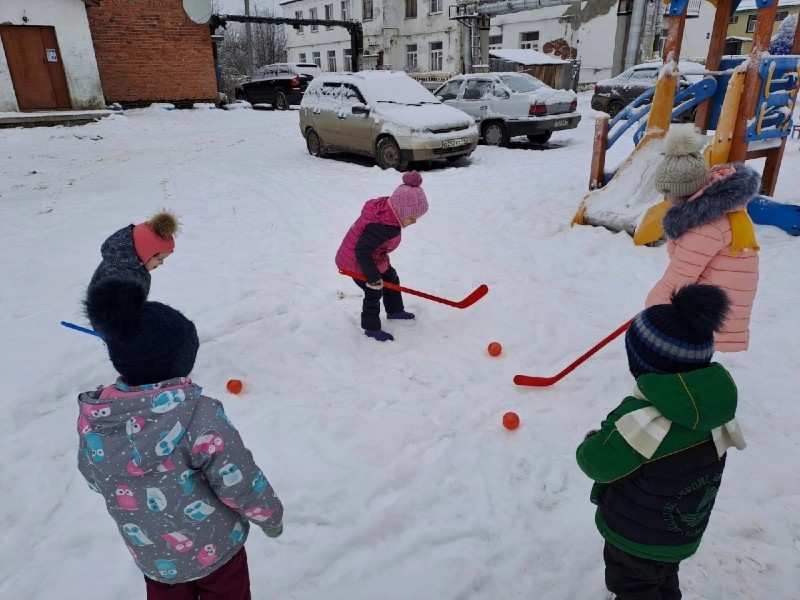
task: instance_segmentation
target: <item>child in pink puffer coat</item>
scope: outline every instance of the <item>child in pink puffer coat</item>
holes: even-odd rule
[[[359,217],[347,232],[336,254],[335,263],[340,270],[363,275],[366,281],[354,278],[354,282],[365,292],[361,316],[361,325],[367,336],[382,342],[393,340],[393,336],[381,329],[380,304],[382,298],[388,319],[414,319],[414,314],[404,310],[403,300],[400,292],[383,287],[383,281],[398,285],[399,278],[389,259],[389,254],[399,246],[401,239],[401,230],[413,224],[428,211],[428,203],[425,193],[421,187],[422,177],[416,170],[403,174],[403,184],[397,187],[390,197],[381,197],[365,202]]]
[[[672,126],[665,139],[665,158],[657,170],[655,187],[672,203],[663,220],[663,228],[668,240],[667,247],[670,260],[667,270],[647,296],[646,307],[668,303],[672,291],[690,283],[712,284],[724,289],[731,302],[731,309],[722,329],[715,337],[716,351],[731,352],[746,350],[749,344],[749,322],[758,281],[759,257],[752,222],[746,212],[746,205],[760,189],[760,174],[744,164],[719,165],[710,171],[701,152],[703,140],[690,124]]]

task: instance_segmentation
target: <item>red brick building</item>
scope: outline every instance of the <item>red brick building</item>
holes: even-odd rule
[[[210,30],[208,26],[194,23],[185,12],[182,0],[84,0],[104,96],[108,103],[118,102],[124,106],[143,106],[153,102],[171,102],[181,107],[196,102],[218,102],[218,91]]]

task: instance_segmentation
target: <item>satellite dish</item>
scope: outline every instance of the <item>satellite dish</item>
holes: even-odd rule
[[[209,21],[212,13],[211,4],[211,0],[182,0],[184,10],[191,20],[199,24],[207,24]]]

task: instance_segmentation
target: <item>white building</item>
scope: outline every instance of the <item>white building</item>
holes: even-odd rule
[[[105,108],[105,104],[85,7],[96,0],[1,0],[0,5],[0,112],[71,109],[78,110]]]
[[[280,4],[284,17],[361,20],[364,28],[365,68],[390,68],[411,71],[432,71],[461,72],[464,64],[463,26],[448,17],[455,0],[404,0],[400,2],[385,0],[286,0]],[[628,32],[634,0],[592,0],[492,15],[488,41],[488,49],[532,49],[546,52],[561,51],[563,58],[568,51],[581,60],[580,84],[589,84],[622,72],[624,65]],[[350,70],[350,43],[348,33],[342,28],[306,27],[301,30],[288,29],[289,60],[316,62],[325,71]],[[687,19],[681,54],[682,58],[705,57],[714,17],[714,6],[709,2],[690,0],[689,14],[699,16]],[[643,39],[639,60],[658,56],[659,42],[665,32],[663,18],[664,4],[659,0],[646,0],[647,8],[643,26]]]

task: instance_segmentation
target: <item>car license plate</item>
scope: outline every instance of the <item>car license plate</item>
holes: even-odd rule
[[[444,140],[442,147],[445,148],[450,148],[459,147],[467,144],[467,138],[457,138],[459,139]]]
[[[570,125],[570,121],[567,119],[563,119],[559,120],[554,121],[554,128],[568,128]]]

